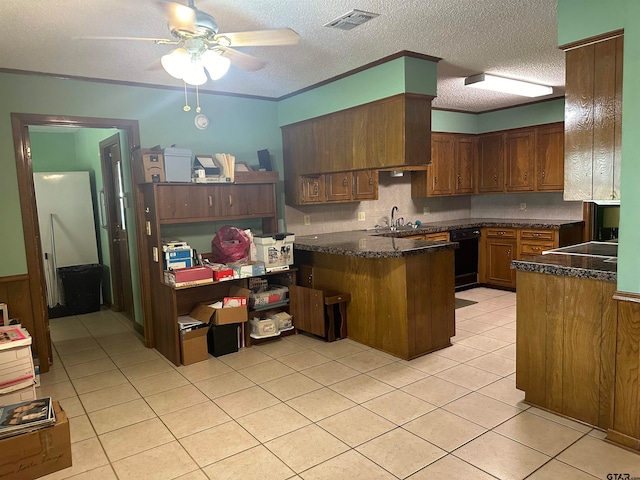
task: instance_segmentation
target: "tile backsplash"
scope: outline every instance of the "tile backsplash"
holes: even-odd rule
[[[324,233],[372,228],[377,224],[382,225],[389,220],[392,207],[398,206],[396,217],[403,217],[406,224],[418,220],[424,223],[474,217],[487,218],[546,219],[582,220],[582,202],[564,202],[560,193],[500,194],[442,197],[411,199],[411,174],[407,173],[402,177],[391,177],[388,172],[380,172],[379,181],[379,200],[372,201],[303,206],[286,206],[285,210],[287,231],[300,235]],[[310,215],[310,225],[304,225],[304,215]],[[364,212],[366,221],[358,221],[359,212]],[[520,210],[520,203],[526,203],[526,210]],[[430,213],[423,213],[426,206]]]

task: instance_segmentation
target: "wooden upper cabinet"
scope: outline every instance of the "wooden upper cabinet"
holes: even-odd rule
[[[620,198],[620,174],[622,119],[622,83],[623,35],[615,37],[566,51],[565,141],[564,200],[608,200]]]
[[[325,180],[324,175],[317,175],[311,176],[302,176],[300,179],[300,198],[302,204],[323,203],[325,200]]]
[[[539,127],[536,132],[536,191],[563,191],[564,187],[564,124],[560,123],[547,126]]]
[[[502,132],[494,134],[484,134],[479,136],[478,143],[477,182],[477,191],[481,193],[500,192],[504,191],[504,161],[505,139],[505,133]]]
[[[325,184],[326,200],[331,202],[336,201],[348,201],[352,200],[353,184],[352,172],[338,172],[340,173],[325,174]]]
[[[157,190],[157,199],[158,217],[160,221],[184,221],[194,218],[213,217],[222,215],[219,190],[209,186],[203,185],[158,185]]]
[[[452,195],[454,192],[454,169],[455,165],[454,148],[454,136],[449,134],[432,134],[431,143],[431,163],[428,168],[427,175],[427,195]]]
[[[354,184],[353,191],[353,200],[378,200],[378,171],[374,170],[361,170],[359,171],[353,172],[353,180]]]
[[[506,132],[506,192],[523,191],[534,191],[535,147],[535,130],[531,128]]]
[[[455,140],[455,177],[454,181],[455,185],[454,190],[455,194],[470,194],[474,192],[475,186],[475,168],[477,153],[477,142],[474,134],[473,136],[458,136]]]

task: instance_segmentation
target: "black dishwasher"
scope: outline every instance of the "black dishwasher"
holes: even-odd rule
[[[470,288],[478,284],[478,243],[481,231],[477,228],[464,228],[466,229],[452,230],[450,233],[450,241],[459,243],[459,248],[455,250],[455,291],[458,291]]]

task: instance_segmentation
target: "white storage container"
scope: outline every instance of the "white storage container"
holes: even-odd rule
[[[284,331],[291,330],[293,327],[292,317],[289,313],[282,311],[284,312],[272,313],[267,316],[267,317],[273,320],[277,323],[279,331]]]
[[[249,307],[252,308],[267,306],[271,304],[279,303],[284,301],[287,299],[288,287],[273,285],[268,287],[268,289],[264,291],[256,293],[250,293],[249,298]]]
[[[166,182],[191,182],[192,158],[192,152],[190,149],[178,148],[172,148],[164,148],[164,158],[165,178]]]
[[[263,262],[267,272],[282,270],[287,270],[294,262],[294,258],[293,254],[295,235],[290,233],[276,233],[272,234],[254,235],[254,242],[256,246],[258,261]]]
[[[278,327],[277,322],[272,319],[260,319],[255,317],[249,321],[250,325],[250,333],[253,338],[264,338],[279,335],[279,331]]]

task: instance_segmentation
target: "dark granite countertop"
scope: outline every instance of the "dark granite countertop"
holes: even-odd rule
[[[609,261],[605,258],[588,256],[575,255],[547,254],[533,257],[527,260],[515,260],[511,262],[511,268],[516,270],[523,271],[561,276],[566,276],[607,281],[614,282],[617,280],[617,263]]]
[[[295,236],[294,246],[296,250],[302,250],[341,255],[353,256],[367,258],[394,258],[420,254],[426,254],[444,250],[454,249],[458,247],[458,242],[439,242],[382,236],[380,232],[372,231],[351,231],[302,236]],[[415,230],[409,233],[416,234]]]
[[[562,220],[518,219],[471,218],[428,223],[424,223],[418,228],[413,229],[407,228],[394,231],[387,229],[371,229],[301,236],[296,236],[294,243],[296,249],[316,252],[372,258],[390,258],[429,253],[458,247],[457,242],[439,242],[402,238],[410,236],[429,233],[435,233],[465,228],[495,227],[514,228],[559,229],[563,227],[583,223],[582,221]]]
[[[524,228],[547,229],[558,229],[569,226],[583,224],[583,221],[565,220],[524,219],[506,219],[484,218],[471,218],[467,219],[462,219],[428,223],[423,223],[418,229],[397,231],[392,233],[397,237],[414,235],[422,233],[435,233],[466,228],[494,227],[503,228]]]

